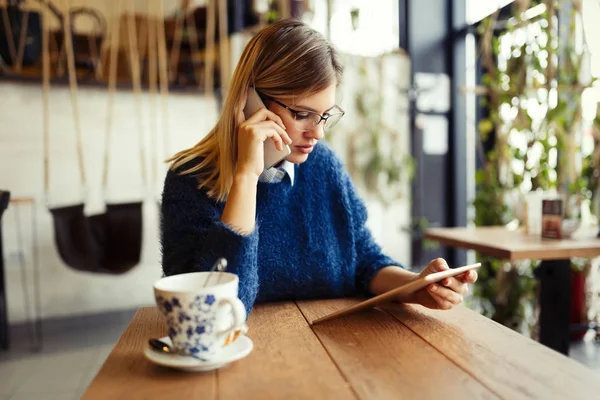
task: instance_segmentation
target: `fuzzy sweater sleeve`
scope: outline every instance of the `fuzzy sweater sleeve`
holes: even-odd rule
[[[161,208],[161,231],[162,265],[165,275],[172,275],[190,272],[210,270],[218,257],[225,257],[228,263],[227,271],[239,275],[239,298],[244,304],[248,315],[251,310],[258,291],[257,253],[259,234],[258,225],[250,235],[242,235],[220,221],[223,205],[209,198],[204,190],[199,190],[196,185],[196,179],[189,175],[179,175],[170,170],[165,180]]]
[[[367,225],[368,214],[366,206],[360,197],[349,175],[339,160],[336,161],[336,172],[334,175],[338,177],[341,193],[341,199],[351,221],[352,230],[354,241],[354,247],[356,254],[355,265],[356,277],[356,290],[360,293],[367,295],[372,295],[368,289],[369,284],[372,278],[376,275],[378,271],[387,266],[398,266],[404,268],[402,265],[387,255],[383,253],[382,249],[379,244],[375,241]]]

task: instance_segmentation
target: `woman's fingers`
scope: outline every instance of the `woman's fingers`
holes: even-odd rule
[[[273,121],[269,120],[265,120],[254,124],[252,126],[260,129],[268,129],[275,130],[282,136],[288,137],[287,132],[276,123]]]
[[[281,137],[285,143],[290,144],[292,143],[292,141],[286,130],[281,128],[280,126],[272,121],[264,121],[269,123],[278,133]]]
[[[274,140],[279,150],[283,150],[283,142],[290,144],[291,143],[291,139],[285,130],[284,130],[278,125],[273,121],[263,121],[253,125],[253,129],[259,134],[260,140],[264,141],[269,137]],[[281,143],[281,147],[279,147],[278,143]]]
[[[457,293],[461,294],[462,295],[466,294],[468,291],[468,285],[465,283],[457,279],[450,277],[451,278],[446,278],[441,281],[440,284],[445,287],[450,289]]]
[[[428,291],[433,299],[435,300],[442,309],[448,309],[452,307],[461,303],[463,299],[462,295],[461,295],[450,289],[444,287],[437,284],[433,284],[428,287]]]
[[[249,124],[255,124],[259,123],[263,121],[267,121],[269,120],[274,122],[281,128],[285,131],[286,128],[284,124],[282,119],[276,114],[266,108],[263,107],[256,112],[251,116],[245,122]]]
[[[285,124],[284,124],[282,119],[276,114],[269,110],[265,108],[264,110],[265,110],[267,114],[267,118],[275,122],[280,127],[285,131],[286,129]]]
[[[478,275],[476,271],[472,270],[471,270],[457,276],[457,279],[465,283],[471,284],[476,282],[477,281]]]
[[[429,294],[432,299],[434,300],[437,307],[433,307],[429,306],[431,308],[435,308],[443,310],[449,310],[453,308],[454,304],[434,292],[430,291],[429,289]]]
[[[276,148],[280,151],[283,150],[284,143],[283,142],[281,135],[276,131],[271,129],[265,132],[266,136],[266,140],[273,140],[275,143]]]
[[[426,274],[440,272],[440,271],[444,271],[449,269],[449,267],[446,261],[442,258],[439,258],[432,260],[427,266],[424,271]]]
[[[459,304],[463,301],[463,295],[468,294],[468,285],[477,281],[477,271],[471,270],[456,276],[443,279],[437,283],[429,285],[426,290],[430,296],[436,303],[438,308],[446,310],[450,309]],[[449,266],[444,259],[439,258],[431,261],[425,269],[419,274],[423,277],[433,273],[448,270]]]

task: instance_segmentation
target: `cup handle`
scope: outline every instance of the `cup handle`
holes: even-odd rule
[[[246,320],[246,312],[244,304],[237,298],[223,298],[219,303],[219,307],[229,304],[231,307],[233,314],[233,318],[234,320],[232,326],[218,333],[219,336],[225,336],[225,345],[229,344],[236,340],[239,335],[247,333]]]

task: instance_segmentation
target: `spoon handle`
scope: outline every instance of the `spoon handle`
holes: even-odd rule
[[[183,356],[188,356],[199,360],[204,362],[208,362],[210,360],[205,359],[193,354],[189,354],[181,352],[177,352],[172,349],[169,345],[157,339],[150,339],[149,344],[152,349],[160,353],[177,354]]]
[[[206,279],[204,284],[204,288],[208,287],[208,283],[215,270],[219,272],[223,272],[226,270],[227,266],[227,261],[226,259],[222,257],[218,259],[212,267],[209,274]],[[220,282],[220,278],[219,280],[218,284]]]

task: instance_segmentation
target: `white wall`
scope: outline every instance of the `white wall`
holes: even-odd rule
[[[12,197],[31,197],[36,200],[37,230],[41,272],[42,315],[46,317],[87,313],[135,307],[153,302],[152,282],[161,276],[158,236],[158,209],[156,203],[164,175],[163,155],[193,144],[205,134],[216,120],[217,103],[197,95],[171,94],[168,100],[169,120],[169,152],[163,150],[152,160],[148,159],[147,170],[149,174],[151,160],[160,168],[152,193],[145,192],[141,184],[137,134],[140,130],[139,121],[135,118],[133,95],[129,92],[118,92],[113,100],[115,113],[108,196],[112,199],[123,201],[140,197],[145,199],[144,214],[144,237],[142,263],[128,273],[120,276],[109,276],[76,272],[62,264],[55,249],[51,217],[46,207],[43,188],[42,113],[42,94],[40,86],[31,84],[0,83],[0,188],[11,190]],[[50,200],[52,206],[80,202],[81,189],[75,152],[75,139],[70,98],[67,88],[57,87],[52,89],[50,106],[51,116]],[[88,213],[102,212],[101,170],[107,107],[107,91],[102,89],[80,88],[78,98],[84,142],[85,162],[89,183],[89,195],[86,202]],[[10,321],[21,321],[25,316],[20,271],[17,254],[19,248],[15,219],[16,207],[10,206],[3,219],[9,315]],[[29,208],[23,205],[19,210],[24,239],[28,276],[31,281],[31,222]],[[160,130],[163,122],[149,113],[148,96],[144,95],[142,101],[144,112],[141,128],[146,137],[146,147],[150,148],[150,122],[156,123]]]
[[[197,142],[209,129],[216,119],[216,102],[198,95],[172,94],[168,97],[169,126],[167,150],[160,138],[156,142],[161,154],[148,154],[146,171],[151,172],[151,163],[159,167],[160,174],[154,179],[151,192],[145,191],[140,178],[138,132],[143,131],[146,149],[151,149],[151,128],[154,123],[162,134],[160,112],[150,112],[148,95],[142,95],[143,121],[135,119],[134,96],[129,92],[119,91],[114,98],[114,128],[108,196],[113,200],[124,201],[141,197],[145,198],[144,217],[144,244],[141,264],[125,275],[113,276],[83,273],[71,270],[61,262],[55,249],[51,217],[44,200],[43,179],[42,93],[39,85],[0,82],[0,188],[10,190],[13,197],[33,197],[36,202],[37,233],[41,272],[42,316],[46,318],[124,309],[153,303],[152,283],[161,276],[158,236],[158,211],[156,203],[164,174],[164,165],[160,162],[165,156]],[[75,135],[69,91],[64,87],[53,87],[51,95],[51,119],[50,200],[53,206],[81,201],[75,146]],[[86,202],[88,213],[102,212],[101,168],[108,99],[106,90],[80,87],[78,99],[84,140],[85,164],[89,182],[89,193]],[[410,258],[410,239],[399,230],[409,220],[410,210],[407,197],[386,210],[377,201],[368,201],[371,228],[375,237],[389,254],[409,266]],[[19,247],[15,219],[16,207],[10,206],[3,219],[9,318],[12,323],[26,319],[18,255]],[[27,207],[18,208],[23,235],[28,281],[32,280],[31,216]],[[351,72],[348,72],[347,86],[340,105],[350,112],[345,123],[351,125],[352,93]],[[408,131],[406,115],[396,110],[398,99],[392,99],[392,106],[387,113],[402,130]],[[343,153],[344,140],[341,134],[336,137],[334,148]],[[408,70],[406,64],[396,71],[405,77]],[[30,294],[32,289],[30,281],[26,286]],[[408,150],[408,132],[406,146],[402,151]]]

